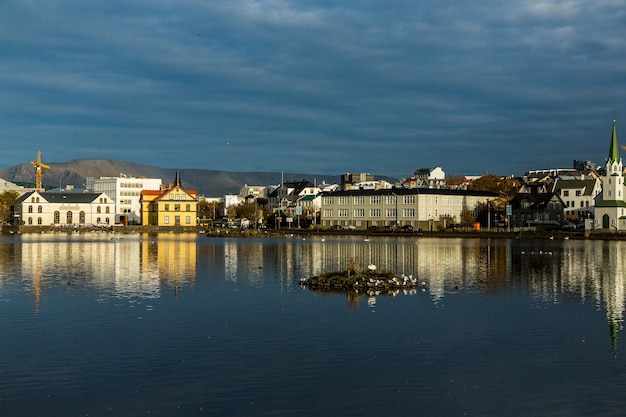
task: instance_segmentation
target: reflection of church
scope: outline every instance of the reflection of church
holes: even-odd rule
[[[595,204],[595,214],[594,229],[610,230],[617,231],[626,230],[626,203],[624,200],[624,195],[625,191],[622,159],[619,155],[619,151],[616,132],[615,121],[614,119],[609,151],[609,153],[606,163],[606,172],[602,179],[602,192],[599,196]]]

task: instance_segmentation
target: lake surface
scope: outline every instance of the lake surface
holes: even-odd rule
[[[0,237],[0,416],[511,416],[623,416],[626,411],[626,339],[621,336],[625,296],[625,242],[594,241],[397,238],[304,238],[298,236],[270,239],[210,238],[192,235],[39,235]],[[300,287],[299,281],[321,272],[343,269],[349,260],[417,277],[424,284],[415,291],[355,296],[316,292]]]

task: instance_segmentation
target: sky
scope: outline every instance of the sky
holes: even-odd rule
[[[452,0],[346,0],[342,1],[248,0],[143,0],[125,1],[3,0],[0,7],[0,168],[31,162],[40,150],[46,164],[85,158],[107,158],[177,169],[312,173],[332,175],[365,172],[396,177],[410,177],[416,169],[439,166],[449,175],[522,175],[528,170],[572,167],[573,160],[588,160],[603,165],[607,156],[613,119],[617,120],[618,139],[626,135],[626,0]]]

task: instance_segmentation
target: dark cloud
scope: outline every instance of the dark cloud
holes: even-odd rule
[[[97,157],[121,159],[168,167],[274,171],[305,171],[332,174],[363,171],[398,176],[411,174],[417,167],[441,165],[446,172],[520,174],[529,169],[570,166],[574,158],[602,163],[606,154],[613,110],[626,114],[625,95],[626,41],[623,37],[626,0],[577,1],[526,0],[521,2],[395,1],[250,1],[122,2],[10,1],[0,4],[0,124],[0,136],[8,148],[2,154],[0,165],[7,166],[30,161],[40,148],[48,162]]]

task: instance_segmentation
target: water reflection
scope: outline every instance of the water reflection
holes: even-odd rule
[[[548,303],[559,303],[572,297],[596,304],[598,309],[604,309],[615,341],[623,319],[624,301],[624,242],[461,239],[403,239],[385,238],[364,240],[357,238],[325,239],[318,238],[252,239],[227,239],[198,237],[194,235],[124,236],[120,238],[103,235],[60,237],[46,235],[32,235],[0,240],[0,300],[4,295],[6,286],[12,283],[31,293],[37,302],[48,289],[61,285],[80,285],[101,293],[103,297],[138,298],[160,298],[165,288],[176,292],[186,285],[193,285],[199,275],[217,283],[221,282],[255,287],[277,285],[283,290],[298,287],[299,280],[319,273],[344,269],[348,260],[357,260],[363,268],[372,262],[381,270],[411,274],[425,283],[424,292],[436,303],[442,303],[447,295],[458,292],[526,292],[539,306]],[[358,303],[358,297],[350,302]]]
[[[30,290],[38,301],[43,291],[56,285],[79,285],[101,291],[105,294],[125,298],[151,298],[160,297],[164,284],[175,289],[186,283],[192,283],[196,277],[196,237],[184,238],[166,235],[150,238],[131,235],[123,237],[110,237],[102,235],[61,238],[44,235],[24,235],[18,243],[1,245],[2,255],[10,252],[14,263],[10,265],[5,261],[9,258],[3,255],[7,268],[2,270],[2,282],[19,279],[26,288]]]

